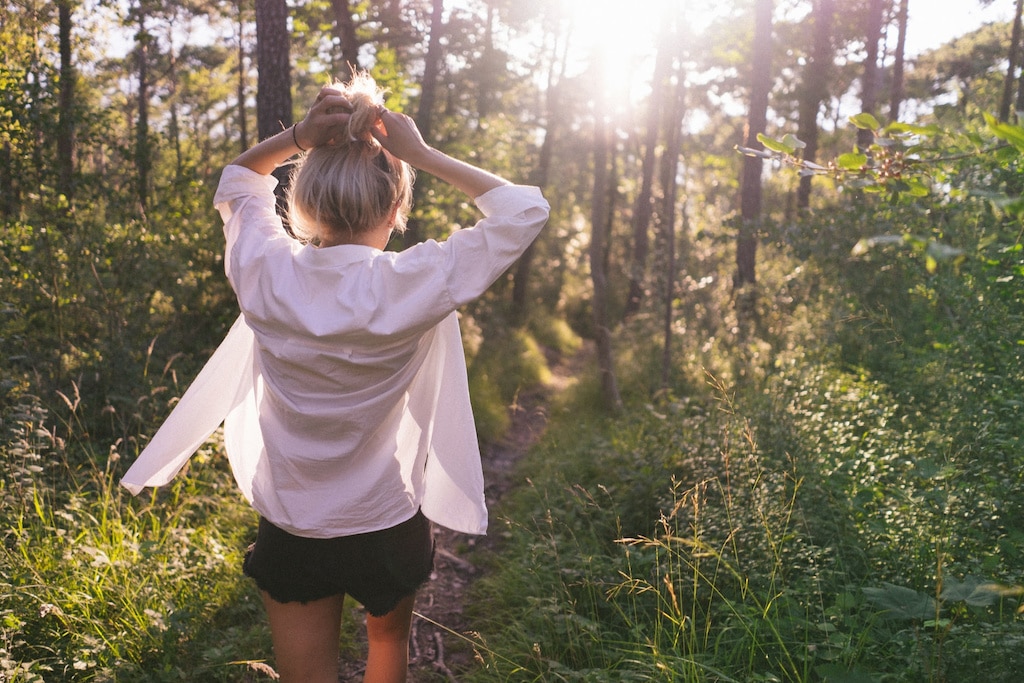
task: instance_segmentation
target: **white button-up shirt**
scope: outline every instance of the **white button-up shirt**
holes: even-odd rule
[[[548,205],[536,187],[500,186],[475,199],[485,218],[472,228],[458,231],[442,242],[427,241],[397,254],[359,245],[342,245],[321,249],[302,245],[286,234],[275,211],[274,180],[237,165],[226,167],[214,200],[225,222],[226,270],[244,314],[122,481],[132,492],[168,482],[221,421],[225,421],[225,443],[238,486],[259,512],[276,525],[302,537],[334,537],[388,528],[408,519],[420,508],[434,522],[467,533],[484,533],[487,520],[481,468],[456,309],[479,296],[524,252],[548,219]]]

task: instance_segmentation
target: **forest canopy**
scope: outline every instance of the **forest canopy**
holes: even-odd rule
[[[202,537],[231,494],[220,463],[182,482],[204,508],[166,517],[117,491],[116,480],[150,438],[238,314],[223,272],[223,239],[211,199],[221,171],[237,154],[300,119],[322,85],[363,68],[389,89],[388,107],[412,115],[429,143],[543,191],[553,210],[542,237],[487,295],[461,312],[478,432],[485,443],[503,438],[521,389],[543,383],[552,359],[585,356],[569,405],[587,434],[542,444],[530,477],[550,476],[547,512],[519,500],[523,515],[554,515],[550,533],[579,556],[607,558],[590,567],[546,555],[536,566],[564,564],[562,574],[535,576],[544,609],[516,617],[516,601],[487,588],[509,623],[489,625],[493,647],[481,680],[514,680],[524,669],[545,680],[639,680],[571,677],[566,671],[626,671],[639,656],[621,644],[630,638],[670,680],[974,680],[1009,681],[1020,668],[1024,450],[1022,446],[1024,218],[1024,49],[1020,0],[962,1],[980,8],[1005,3],[1011,21],[986,23],[915,54],[905,46],[917,0],[655,0],[631,5],[611,0],[182,0],[22,0],[0,3],[0,454],[5,545],[0,560],[0,680],[109,680],[208,656],[226,666],[249,655],[175,650],[198,647],[158,591],[96,602],[95,615],[55,586],[89,584],[75,569],[90,568],[112,582],[154,562],[169,568],[190,552],[168,528]],[[388,247],[396,250],[474,224],[474,207],[425,174],[418,179],[409,232]],[[122,550],[71,540],[90,517],[135,526]],[[566,483],[611,496],[607,510],[565,496]],[[634,559],[646,582],[635,594],[619,583]],[[586,516],[595,547],[561,534]],[[711,585],[697,559],[712,556],[728,579]],[[115,642],[127,624],[143,625],[149,640]],[[702,518],[698,498],[737,517]],[[240,590],[229,571],[219,580],[233,596]],[[699,621],[705,638],[683,628]],[[219,443],[203,450],[215,464]]]

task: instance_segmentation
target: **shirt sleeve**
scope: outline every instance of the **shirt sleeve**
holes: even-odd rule
[[[275,190],[279,182],[274,176],[260,174],[245,167],[233,164],[225,167],[214,198],[214,205],[222,217],[225,240],[225,271],[230,282],[237,288],[237,268],[256,255],[253,250],[260,251],[267,240],[282,239],[292,243],[277,212]],[[243,229],[262,233],[256,240],[240,240]]]
[[[515,262],[536,238],[549,217],[549,205],[536,186],[505,185],[495,188],[476,199],[476,204],[485,217],[472,227],[455,232],[444,242],[426,242],[402,253],[416,259],[417,248],[426,252],[439,252],[447,290],[456,308],[477,298]]]

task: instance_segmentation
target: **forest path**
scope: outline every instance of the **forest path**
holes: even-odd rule
[[[457,533],[441,527],[435,527],[435,570],[431,580],[418,594],[413,620],[408,683],[436,683],[459,680],[460,673],[473,669],[476,654],[469,640],[473,626],[465,614],[468,588],[483,575],[483,570],[466,558],[479,549],[490,549],[499,545],[496,520],[491,519],[491,535],[480,537]],[[572,385],[589,353],[589,347],[585,345],[576,354],[551,361],[552,380],[548,385],[522,391],[510,409],[511,425],[505,437],[497,443],[482,445],[482,457],[487,505],[493,510],[497,502],[521,483],[515,475],[517,463],[543,435],[547,426],[552,399]],[[365,665],[365,626],[359,632],[359,652],[351,659],[343,658],[340,680],[345,683],[361,681]]]

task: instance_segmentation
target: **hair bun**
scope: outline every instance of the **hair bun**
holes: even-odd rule
[[[340,86],[352,105],[353,109],[348,125],[349,140],[353,142],[363,142],[368,144],[375,150],[379,149],[379,143],[373,136],[371,131],[377,122],[382,104],[384,92],[368,73],[361,71],[353,74],[351,82]]]

